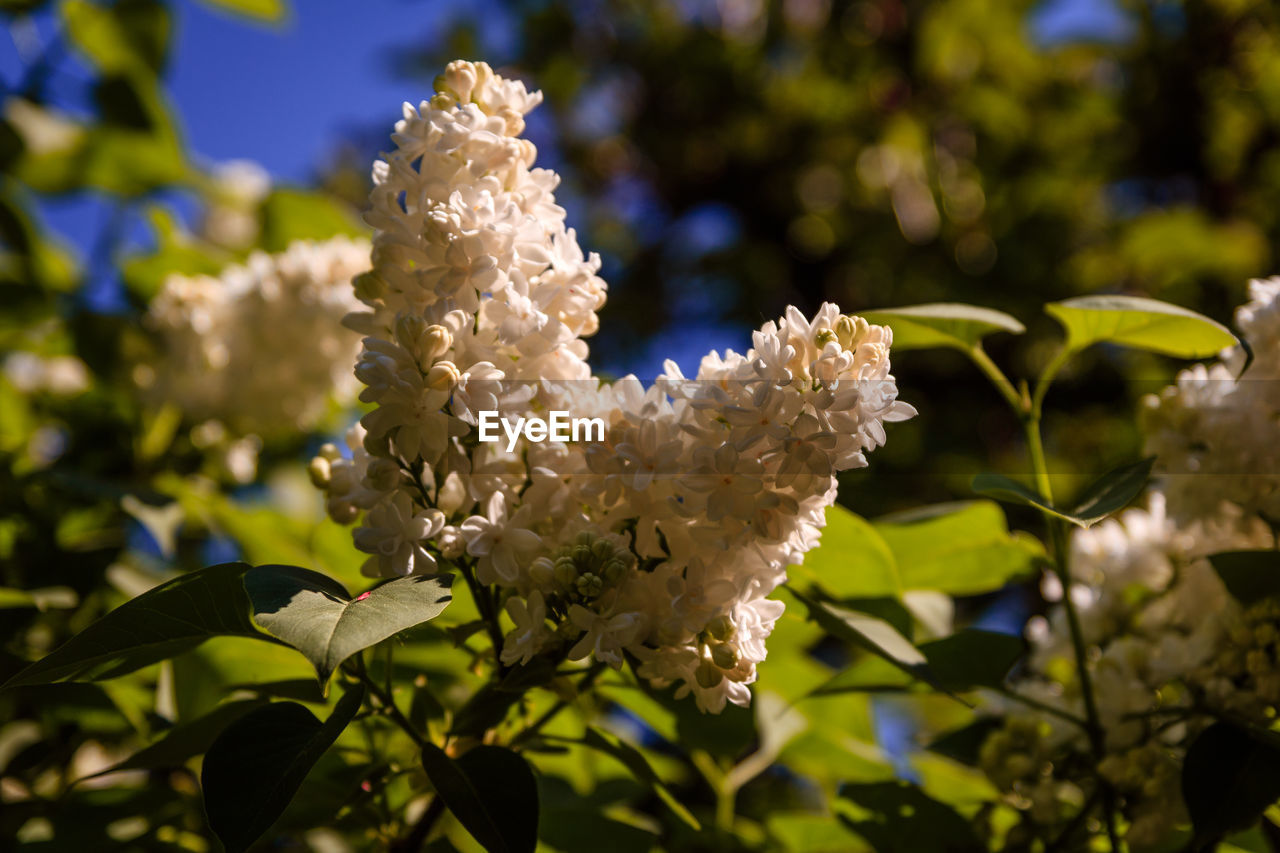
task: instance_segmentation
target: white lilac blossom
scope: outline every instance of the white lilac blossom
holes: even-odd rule
[[[719,712],[729,702],[744,705],[782,603],[767,598],[817,541],[825,510],[836,498],[836,472],[866,465],[865,454],[885,442],[884,423],[912,417],[913,408],[899,401],[889,362],[891,332],[825,304],[810,318],[793,308],[755,333],[748,353],[709,354],[691,378],[670,362],[649,389],[630,375],[608,385],[591,375],[584,338],[596,332],[606,291],[596,254],[584,254],[553,195],[559,176],[534,166],[535,147],[521,137],[525,116],[542,98],[480,63],[454,62],[438,80],[436,96],[405,111],[392,138],[395,148],[374,166],[369,222],[375,229],[371,271],[354,282],[363,307],[345,321],[365,336],[356,372],[371,410],[349,437],[350,457],[329,445],[312,464],[313,480],[326,491],[329,514],[345,523],[364,516],[355,534],[371,576],[434,572],[436,560],[463,561],[481,585],[493,585],[513,626],[499,654],[507,666],[543,654],[631,666],[656,686],[675,684],[705,711]],[[606,427],[603,441],[480,443],[476,426],[481,411],[512,419],[555,411],[602,419]]]
[[[1174,385],[1146,401],[1147,450],[1155,455],[1172,516],[1182,520],[1209,517],[1231,507],[1272,520],[1280,520],[1280,277],[1249,282],[1250,301],[1236,310],[1236,323],[1253,356],[1250,363],[1245,348],[1236,347],[1224,352],[1220,361],[1210,366],[1198,365],[1180,373]]]
[[[1038,617],[1027,626],[1032,652],[1027,671],[1014,686],[1019,693],[1082,720],[1086,715],[1063,598],[1069,594],[1078,611],[1106,753],[1098,769],[1123,797],[1130,845],[1153,845],[1186,818],[1179,787],[1181,761],[1189,741],[1211,718],[1197,714],[1205,708],[1247,716],[1261,723],[1273,717],[1280,702],[1280,659],[1275,655],[1277,607],[1273,601],[1242,613],[1205,557],[1221,551],[1272,548],[1276,544],[1269,526],[1237,509],[1225,513],[1220,506],[1211,519],[1179,524],[1166,514],[1164,495],[1153,492],[1146,509],[1136,508],[1072,536],[1070,562],[1075,582],[1069,591],[1051,577],[1044,584],[1045,597],[1053,603],[1046,618]],[[1091,747],[1082,728],[1060,717],[1008,701],[1005,726],[985,743],[981,761],[991,779],[1039,823],[1050,826],[1067,818],[1062,807],[1079,808],[1080,790],[1067,767],[1090,765],[1067,759],[1070,754],[1089,756]]]
[[[143,322],[157,343],[153,353],[134,367],[134,376],[145,398],[155,404],[175,404],[190,422],[203,424],[196,443],[220,443],[224,435],[270,437],[315,427],[334,399],[353,403],[357,384],[350,373],[359,349],[359,337],[339,326],[341,318],[358,304],[351,293],[351,278],[369,268],[369,242],[339,237],[324,242],[298,241],[281,254],[252,253],[244,263],[227,267],[218,277],[171,275],[153,301]]]

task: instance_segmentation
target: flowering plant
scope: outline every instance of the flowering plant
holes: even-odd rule
[[[1111,850],[1201,848],[1257,823],[1280,791],[1278,652],[1274,472],[1250,470],[1273,455],[1280,283],[1256,282],[1237,318],[1245,343],[1205,316],[1149,299],[1091,296],[1048,305],[1066,336],[1033,385],[1013,383],[983,348],[988,336],[1026,331],[1001,311],[947,303],[847,314],[825,302],[811,316],[794,307],[752,333],[748,351],[708,354],[690,377],[670,360],[653,383],[593,376],[585,339],[598,332],[606,294],[599,257],[582,251],[523,127],[542,96],[478,63],[453,62],[418,108],[408,105],[373,173],[368,242],[340,236],[253,251],[260,180],[232,168],[207,217],[205,240],[239,262],[167,277],[154,294],[127,362],[132,392],[151,419],[138,456],[152,462],[180,432],[198,457],[154,474],[155,501],[124,495],[120,505],[172,551],[177,523],[188,516],[236,530],[252,563],[223,562],[144,589],[6,679],[14,693],[65,680],[110,683],[116,704],[165,721],[143,748],[82,775],[178,772],[198,759],[203,821],[227,849],[247,849],[276,826],[343,822],[379,848],[478,843],[489,850],[586,849],[599,838],[570,838],[586,789],[619,780],[629,800],[597,818],[616,838],[635,830],[647,846],[825,849],[1057,849],[1109,844]],[[984,473],[971,483],[979,498],[866,520],[836,505],[838,475],[864,467],[892,424],[915,416],[890,371],[890,348],[960,350],[989,378],[1022,427],[1032,483]],[[1098,343],[1220,363],[1192,369],[1143,406],[1149,458],[1106,473],[1069,501],[1051,473],[1040,430],[1052,382],[1081,352]],[[363,413],[344,441],[322,444],[307,468],[332,523],[303,532],[257,526],[216,489],[256,479],[262,449],[317,430],[358,396]],[[1022,636],[956,625],[956,603],[1040,574],[1043,606]],[[918,701],[919,734],[941,734],[906,770],[872,740],[873,693]],[[773,767],[816,781],[797,814],[761,827],[739,815],[740,798],[768,788]],[[4,362],[11,381],[48,395],[82,394],[90,384],[81,361],[27,357]],[[338,815],[297,817],[320,779],[342,792]],[[709,789],[714,808],[694,811],[673,790]],[[1046,535],[1010,532],[1002,503]],[[129,685],[157,698],[144,710],[128,705]],[[153,835],[200,847],[172,823]],[[591,756],[610,757],[615,777],[595,767]],[[489,420],[505,424],[500,441],[485,436]]]

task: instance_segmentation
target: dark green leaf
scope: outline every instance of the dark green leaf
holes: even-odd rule
[[[124,770],[139,769],[176,768],[182,766],[187,760],[205,753],[225,728],[248,713],[264,705],[265,700],[256,698],[229,702],[219,706],[211,712],[189,723],[181,724],[167,731],[156,741],[122,762],[94,775],[97,776]]]
[[[1079,351],[1094,343],[1105,342],[1137,348],[1177,357],[1196,358],[1210,356],[1237,343],[1236,338],[1222,325],[1189,309],[1152,299],[1117,295],[1079,297],[1046,305],[1046,311],[1061,323],[1066,331],[1068,351]]]
[[[1182,794],[1194,826],[1197,843],[1194,849],[1210,844],[1229,832],[1244,829],[1257,820],[1266,809],[1280,797],[1280,747],[1229,723],[1218,722],[1205,729],[1188,748],[1182,771]]]
[[[292,702],[273,703],[246,714],[226,728],[209,747],[201,772],[205,808],[212,829],[229,851],[242,851],[260,837],[283,812],[313,766],[343,731],[362,705],[363,687],[348,689],[323,724],[307,708]]]
[[[1268,598],[1280,597],[1280,552],[1274,550],[1224,552],[1211,555],[1209,561],[1232,596],[1246,606]]]
[[[229,563],[194,571],[161,585],[125,603],[86,628],[43,659],[27,667],[6,682],[4,687],[68,680],[91,680],[118,676],[189,650],[213,636],[232,635],[266,639],[250,621],[250,607],[240,579],[250,567],[241,563]]]
[[[1009,671],[1025,651],[1024,641],[1018,636],[968,628],[946,637],[919,645],[931,671],[946,689],[958,691],[980,687],[1001,688]]]
[[[981,717],[972,723],[945,733],[928,744],[926,749],[967,765],[975,766],[979,763],[981,748],[991,734],[1002,727],[1000,719],[993,717]]]
[[[647,760],[639,750],[619,737],[593,727],[588,727],[585,732],[583,742],[588,746],[605,753],[619,760],[632,774],[636,779],[654,791],[657,795],[679,819],[696,831],[701,831],[701,825],[685,806],[676,799],[649,764]]]
[[[968,822],[951,808],[923,793],[919,788],[902,781],[842,785],[839,795],[871,813],[867,818],[857,820],[841,816],[841,820],[851,829],[862,837],[879,853],[979,853],[987,849]]]
[[[334,670],[348,657],[395,634],[430,620],[442,612],[451,600],[452,575],[414,576],[399,578],[352,599],[341,584],[319,573],[292,566],[265,566],[249,570],[244,577],[244,586],[252,603],[254,621],[264,630],[302,652],[315,667],[321,684],[326,685]]]
[[[911,642],[889,623],[879,618],[849,610],[829,603],[809,598],[791,589],[792,593],[808,607],[810,616],[821,627],[831,635],[874,653],[910,675],[935,685],[937,681],[928,670],[925,657]]]
[[[996,310],[959,303],[932,303],[913,306],[874,310],[862,315],[868,322],[890,326],[893,332],[893,346],[895,350],[941,347],[968,349],[981,341],[985,336],[998,332],[1023,333],[1026,328],[1016,318]]]
[[[1055,507],[1036,492],[1020,483],[1002,475],[987,473],[978,474],[972,481],[972,487],[977,493],[1009,503],[1032,506],[1046,514],[1069,522],[1082,528],[1088,528],[1124,508],[1144,489],[1156,458],[1150,457],[1137,462],[1122,466],[1104,475],[1084,490],[1075,509],[1067,511]]]
[[[1150,457],[1140,461],[1119,467],[1105,474],[1086,489],[1078,498],[1076,507],[1069,514],[1086,528],[1123,509],[1146,487],[1156,457]]]
[[[483,745],[474,748],[454,760],[436,745],[428,743],[423,746],[422,761],[428,777],[445,804],[468,832],[491,853],[515,853],[534,850],[537,843],[538,813],[538,793],[536,780],[526,760],[517,753],[502,747]]]

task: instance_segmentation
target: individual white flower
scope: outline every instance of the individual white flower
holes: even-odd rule
[[[485,516],[472,516],[462,523],[460,530],[467,543],[467,553],[480,558],[476,570],[477,581],[486,584],[500,582],[506,585],[513,585],[522,569],[532,558],[542,541],[538,535],[515,524],[509,519],[505,494],[496,491],[485,504]]]
[[[515,625],[515,629],[506,635],[501,653],[501,660],[504,665],[527,664],[539,652],[553,636],[552,632],[548,629],[545,602],[541,591],[535,590],[525,599],[515,596],[508,599],[505,605],[505,610]]]
[[[428,540],[438,534],[444,525],[444,515],[437,510],[418,511],[406,491],[396,491],[390,497],[367,512],[363,523],[355,532],[355,545],[362,551],[372,555],[365,563],[362,570],[365,574],[374,577],[430,574],[436,570],[436,559],[423,547]]]

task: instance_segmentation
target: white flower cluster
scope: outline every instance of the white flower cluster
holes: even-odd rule
[[[1242,713],[1264,722],[1280,701],[1280,660],[1273,655],[1249,657],[1250,646],[1263,635],[1240,629],[1252,623],[1228,592],[1205,556],[1222,551],[1272,548],[1276,541],[1266,524],[1238,513],[1178,527],[1166,514],[1164,495],[1154,492],[1146,509],[1134,508],[1091,529],[1076,531],[1071,544],[1072,589],[1064,591],[1054,575],[1043,582],[1045,598],[1055,602],[1070,594],[1079,616],[1082,638],[1090,650],[1091,680],[1108,756],[1099,769],[1124,797],[1131,845],[1154,844],[1185,817],[1179,791],[1181,758],[1190,737],[1204,725],[1203,708]],[[984,766],[992,777],[1048,824],[1062,802],[1071,800],[1071,783],[1050,768],[1063,766],[1063,752],[1090,753],[1084,729],[1058,716],[1009,705],[1010,727],[986,743]],[[1017,683],[1018,693],[1083,719],[1086,715],[1064,607],[1059,604],[1027,626],[1032,650],[1028,676]]]
[[[1179,374],[1176,384],[1147,399],[1147,451],[1156,455],[1171,514],[1179,520],[1208,518],[1231,506],[1270,520],[1280,520],[1280,277],[1249,282],[1250,302],[1237,309],[1236,322],[1253,356],[1246,368],[1247,352],[1240,346],[1224,352],[1221,361],[1211,366],[1197,365]]]
[[[585,257],[552,194],[559,176],[534,166],[535,146],[517,135],[541,95],[498,76],[485,63],[450,63],[431,100],[405,110],[392,138],[396,148],[375,166],[370,222],[375,228],[372,271],[355,282],[365,308],[347,321],[366,336],[356,373],[365,386],[360,399],[375,406],[349,438],[350,458],[329,446],[311,467],[335,520],[360,523],[354,534],[370,575],[434,572],[440,558],[472,564],[478,584],[495,586],[513,626],[500,651],[505,666],[545,655],[595,659],[619,668],[628,656],[640,675],[658,686],[676,683],[707,712],[745,703],[781,603],[765,598],[814,544],[836,489],[835,472],[867,464],[863,454],[884,442],[883,422],[911,417],[889,372],[890,331],[824,305],[811,321],[794,309],[755,333],[751,351],[707,356],[694,379],[684,377],[672,362],[648,390],[632,376],[605,385],[591,375],[583,337],[595,333],[605,292],[596,255]],[[604,421],[603,441],[480,443],[477,413],[490,411],[509,419],[560,411]]]
[[[151,356],[134,367],[134,378],[145,398],[156,404],[175,403],[191,422],[206,421],[197,434],[269,437],[314,427],[334,399],[353,402],[358,385],[350,374],[359,350],[359,337],[339,325],[342,317],[359,304],[351,294],[351,279],[369,268],[369,242],[340,237],[323,242],[298,241],[281,254],[252,253],[243,265],[228,266],[219,277],[170,275],[150,306],[143,323],[155,335],[157,346]]]

